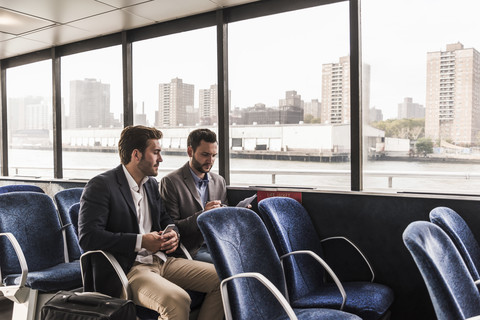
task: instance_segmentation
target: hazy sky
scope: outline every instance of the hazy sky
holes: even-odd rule
[[[232,107],[248,107],[260,102],[275,107],[288,90],[296,90],[303,100],[321,99],[321,70],[324,63],[338,62],[339,57],[349,55],[348,2],[318,7],[229,24],[229,79]],[[425,105],[426,69],[427,52],[445,50],[446,44],[460,42],[467,48],[480,49],[480,20],[478,16],[480,1],[472,0],[396,0],[362,0],[362,31],[363,61],[371,65],[371,107],[382,109],[385,119],[397,116],[397,105],[402,102],[404,97],[412,97],[415,102]],[[158,84],[168,82],[177,76],[187,83],[195,85],[195,105],[198,106],[198,90],[207,88],[216,83],[216,42],[215,27],[133,43],[134,67],[134,99],[139,105],[144,101],[147,114],[151,117],[158,106]],[[62,58],[63,95],[68,97],[68,81],[77,79],[95,78],[111,85],[111,108],[117,115],[122,111],[121,47],[109,48]],[[51,83],[49,77],[51,66],[49,61],[8,71],[9,96],[50,93]]]

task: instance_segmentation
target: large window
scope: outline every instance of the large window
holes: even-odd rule
[[[123,126],[123,103],[121,46],[116,46],[68,56],[62,58],[62,102],[63,126],[62,130],[64,178],[89,178],[99,173],[111,168],[120,163],[116,146]]]
[[[158,178],[181,166],[188,160],[187,153],[187,137],[190,131],[199,127],[206,127],[216,132],[218,121],[216,47],[216,27],[205,28],[137,42],[133,43],[133,79],[134,123],[158,127],[163,133],[162,146],[164,163],[160,167]],[[215,163],[214,170],[218,172],[218,163]]]
[[[363,0],[362,5],[362,23],[363,63],[367,66],[363,85],[368,91],[363,103],[364,119],[365,164],[364,169],[364,190],[419,191],[461,193],[479,193],[480,185],[480,39],[477,32],[480,28],[480,21],[476,18],[480,4],[474,1],[460,0],[452,5],[451,1],[403,1]],[[378,14],[392,11],[396,14]]]
[[[231,93],[230,128],[231,184],[296,186],[350,190],[350,130],[349,15],[348,2],[327,5],[237,22],[229,24],[229,84]]]
[[[8,141],[9,147],[8,152],[9,176],[32,177],[53,178],[53,174],[52,105],[51,74],[52,66],[51,61],[49,60],[7,69],[7,113]]]

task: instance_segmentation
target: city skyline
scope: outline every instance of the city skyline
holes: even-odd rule
[[[286,19],[276,15],[229,24],[231,54],[230,63],[231,108],[252,106],[261,101],[270,107],[287,90],[297,90],[307,102],[320,97],[320,90],[318,74],[322,63],[332,62],[349,54],[348,3],[339,3],[286,13]],[[425,105],[426,99],[426,53],[441,50],[448,43],[462,42],[466,48],[480,48],[480,38],[476,37],[477,23],[475,5],[480,8],[480,3],[460,0],[451,8],[446,1],[405,1],[400,4],[391,1],[363,0],[362,5],[362,50],[363,62],[371,65],[371,88],[370,107],[382,110],[385,119],[394,118],[397,113],[397,105],[405,97],[412,97],[417,103]],[[207,88],[216,82],[215,28],[205,28],[198,30],[134,43],[134,99],[137,106],[153,117],[157,99],[154,87],[175,77],[180,77],[199,88]],[[123,113],[121,75],[121,47],[112,47],[62,58],[62,79],[74,79],[95,78],[112,85],[112,110],[117,118]],[[28,65],[28,76],[17,80],[34,92],[51,92],[50,80],[44,76],[51,73],[51,62],[37,70],[34,64]],[[9,96],[18,96],[24,93],[23,87],[13,88],[8,86]],[[262,76],[264,86],[250,81],[256,73]],[[248,62],[250,72],[245,72],[237,77],[238,69],[244,68]],[[311,35],[304,30],[329,30]],[[396,15],[380,14],[395,9]],[[16,77],[7,70],[9,80]],[[85,58],[91,55],[88,64],[83,63]],[[65,84],[61,92],[68,94]],[[447,25],[443,17],[450,17]],[[299,57],[292,61],[290,57]],[[260,99],[260,88],[263,95]]]

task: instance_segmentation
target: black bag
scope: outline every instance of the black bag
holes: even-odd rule
[[[136,320],[136,309],[134,303],[130,300],[115,298],[95,292],[82,292],[60,291],[46,302],[41,311],[41,320],[101,320]]]

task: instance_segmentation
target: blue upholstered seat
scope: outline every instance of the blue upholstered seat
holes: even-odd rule
[[[292,309],[285,298],[285,282],[280,260],[266,229],[259,216],[249,209],[233,207],[223,207],[204,212],[198,218],[197,222],[212,256],[216,269],[222,282],[222,296],[226,313],[226,319],[288,319],[287,313],[294,314],[291,318],[298,317],[298,319],[361,319],[355,315],[332,309],[306,308],[296,308]],[[271,285],[270,289],[259,281],[263,277],[267,278],[265,282]],[[225,290],[227,282],[229,290]],[[242,277],[233,279],[230,277]]]
[[[79,245],[78,238],[78,220],[79,202],[84,188],[71,188],[69,189],[65,189],[58,192],[53,196],[59,213],[62,224],[64,226],[66,234],[68,253],[70,261],[78,260],[83,252]]]
[[[458,213],[451,209],[446,207],[438,207],[433,209],[432,209],[429,215],[431,222],[437,225],[446,232],[453,242],[463,259],[474,280],[480,280],[480,247],[475,237],[463,218]]]
[[[26,306],[29,315],[35,315],[35,308],[41,307],[41,300],[37,304],[37,296],[41,294],[47,296],[61,290],[69,290],[82,288],[82,281],[79,260],[70,263],[66,262],[62,229],[53,200],[47,194],[36,192],[11,192],[11,193],[0,194],[0,267],[5,285],[0,288],[6,297],[16,302],[15,306],[20,305]],[[15,307],[13,318],[16,319],[15,311]]]
[[[280,256],[296,250],[310,250],[323,258],[323,251],[321,241],[305,208],[296,200],[285,197],[272,197],[262,200],[258,205],[260,214],[263,219],[274,244]],[[287,286],[291,304],[296,307],[323,307],[340,309],[342,302],[342,297],[335,284],[324,281],[325,270],[319,266],[312,267],[312,259],[307,256],[295,256],[285,260],[285,271],[287,279]],[[366,281],[341,282],[346,293],[346,302],[343,310],[356,314],[366,320],[373,320],[388,316],[390,306],[394,299],[393,291],[385,285]]]
[[[0,186],[0,194],[12,192],[22,192],[26,191],[31,192],[37,192],[44,193],[43,189],[35,185],[21,184],[16,184],[14,185],[10,185]]]
[[[440,228],[432,223],[424,221],[417,221],[410,224],[405,230],[403,234],[403,241],[410,252],[425,282],[437,316],[438,320],[466,319],[472,317],[480,315],[480,294],[462,258],[448,235]]]

